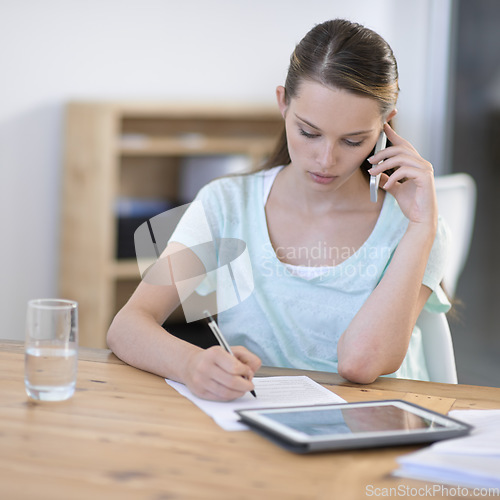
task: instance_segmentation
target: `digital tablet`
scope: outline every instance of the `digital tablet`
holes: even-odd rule
[[[252,429],[290,450],[300,453],[321,451],[403,445],[436,441],[466,435],[473,429],[470,425],[402,400],[375,401],[295,407],[245,409],[237,411],[242,421]]]

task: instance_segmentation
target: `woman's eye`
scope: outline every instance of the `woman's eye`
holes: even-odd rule
[[[300,134],[307,138],[313,139],[319,137],[319,135],[317,134],[313,134],[309,133],[302,129],[298,129],[300,130]]]
[[[353,147],[357,147],[362,145],[363,141],[355,141],[347,140],[345,141],[347,145]]]

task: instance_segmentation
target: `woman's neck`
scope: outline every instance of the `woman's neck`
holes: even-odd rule
[[[378,203],[371,203],[369,192],[369,184],[364,174],[360,169],[336,189],[316,189],[302,178],[300,172],[288,166],[280,171],[274,183],[271,193],[279,197],[282,203],[289,204],[295,208],[300,207],[301,211],[315,216],[337,211],[380,210],[384,196],[380,196]]]

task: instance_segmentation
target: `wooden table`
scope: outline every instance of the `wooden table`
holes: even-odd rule
[[[256,499],[260,500],[291,499],[363,499],[376,488],[421,487],[426,484],[391,477],[398,456],[416,450],[417,446],[330,453],[302,456],[285,451],[250,431],[225,432],[199,409],[167,385],[162,378],[125,365],[107,350],[80,349],[76,392],[72,400],[56,403],[36,403],[26,397],[23,381],[23,345],[15,342],[0,340],[0,498],[7,500],[24,499],[76,500],[117,499]],[[352,385],[335,374],[265,368],[259,374],[266,375],[298,373],[308,375],[348,401],[397,398],[413,402],[445,414],[451,409],[475,408],[482,409],[500,408],[500,389],[494,388],[441,384],[381,378],[369,386]]]

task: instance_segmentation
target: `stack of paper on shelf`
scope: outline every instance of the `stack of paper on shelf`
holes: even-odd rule
[[[500,495],[500,410],[457,410],[450,412],[450,416],[470,424],[475,427],[469,436],[440,442],[417,452],[399,457],[400,468],[393,473],[397,476],[472,488],[497,488]]]

